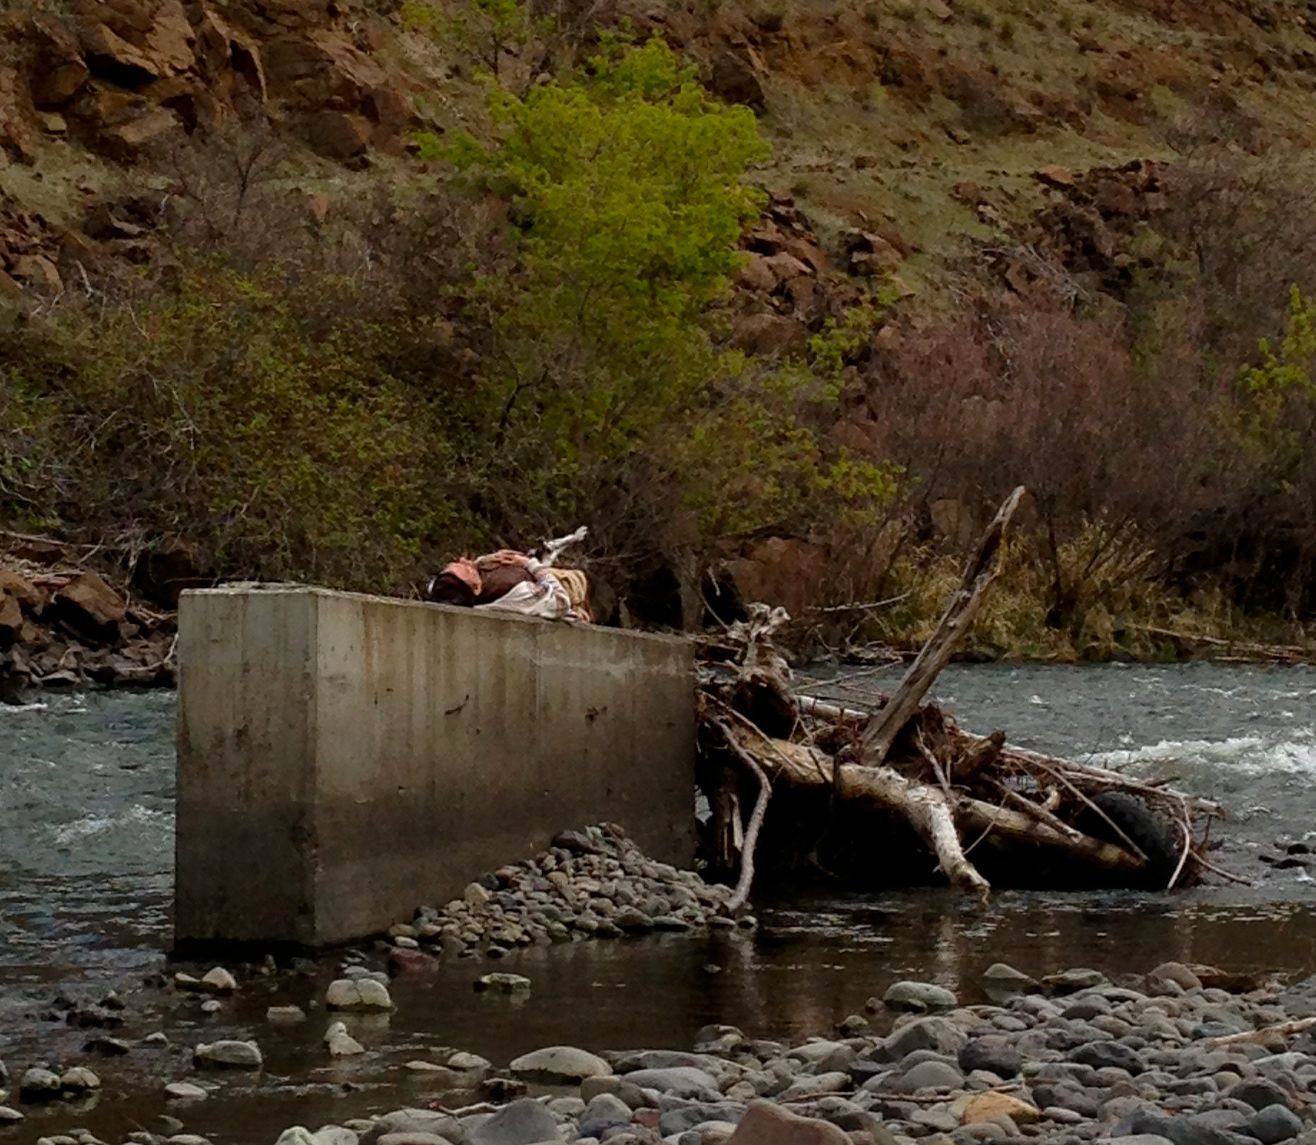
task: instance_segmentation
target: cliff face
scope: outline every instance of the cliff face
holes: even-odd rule
[[[801,4],[756,0],[646,6],[624,0],[594,7],[573,29],[577,43],[623,19],[643,33],[659,32],[699,62],[703,78],[718,95],[758,109],[776,155],[762,175],[769,188],[801,209],[836,269],[865,276],[895,274],[906,291],[944,283],[967,239],[987,240],[1031,226],[1025,237],[1068,255],[1085,247],[1080,269],[1105,274],[1110,245],[1100,221],[1158,209],[1146,177],[1106,179],[1100,201],[1071,209],[1077,172],[1217,150],[1258,155],[1279,145],[1310,146],[1316,133],[1316,5],[1308,3],[1184,3],[1179,0],[1103,0],[1091,3],[961,0],[830,0]],[[471,40],[461,0],[446,0],[421,27],[405,8],[343,0],[31,0],[0,17],[0,178],[6,289],[53,287],[72,239],[41,235],[47,229],[80,231],[88,203],[121,185],[125,166],[168,174],[166,157],[239,121],[263,123],[306,152],[310,182],[318,160],[352,170],[400,153],[416,127],[441,132],[468,123],[483,94],[471,76],[490,59]],[[497,49],[503,69],[529,82],[564,56],[555,46],[521,41]],[[743,335],[753,346],[778,345],[788,332],[758,318]],[[1028,268],[998,257],[995,269],[1016,285]]]

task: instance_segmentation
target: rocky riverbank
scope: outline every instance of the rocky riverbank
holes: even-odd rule
[[[394,945],[500,958],[517,946],[659,931],[687,931],[700,926],[753,926],[752,916],[732,917],[726,907],[731,892],[728,887],[705,883],[699,874],[649,859],[614,823],[559,834],[545,853],[484,875],[467,886],[462,896],[437,909],[423,905],[412,922],[396,925],[390,932]]]
[[[914,1145],[978,1145],[983,1142],[1116,1143],[1120,1145],[1274,1145],[1316,1141],[1312,1103],[1316,1087],[1316,981],[1290,987],[1169,961],[1144,974],[1111,979],[1091,969],[1070,969],[1036,982],[1002,963],[989,968],[982,985],[991,1003],[963,1005],[953,993],[932,983],[896,982],[830,1033],[795,1044],[760,1039],[733,1026],[708,1025],[688,1051],[653,1049],[595,1053],[570,1045],[547,1046],[500,1064],[450,1047],[403,1069],[435,1077],[438,1100],[318,1127],[292,1126],[279,1136],[276,1145],[536,1145],[547,1142],[610,1142],[614,1145]],[[187,1111],[218,1086],[219,1072],[260,1069],[260,1050],[252,1043],[218,1042],[196,1047],[196,1081],[173,1082],[167,1090],[179,1115],[169,1133],[135,1131],[126,1138],[138,1145],[205,1145],[206,1138],[182,1132]],[[90,1070],[33,1068],[13,1079],[14,1096],[33,1102],[100,1084]],[[95,1133],[83,1130],[40,1139],[39,1145],[98,1145]],[[325,1054],[352,1053],[345,1023],[328,1027]],[[331,987],[329,1002],[350,1011],[362,1007]],[[222,992],[240,985],[216,973],[206,989]],[[0,1107],[0,1122],[19,1123],[21,1109]]]
[[[85,684],[154,686],[171,686],[175,681],[173,643],[176,630],[173,613],[148,604],[124,585],[115,585],[109,576],[82,564],[69,546],[39,538],[10,538],[0,553],[0,700],[15,700],[25,689],[79,686]]]

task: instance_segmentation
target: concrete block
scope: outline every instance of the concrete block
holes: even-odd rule
[[[693,857],[693,650],[685,640],[296,586],[237,586],[184,592],[180,600],[175,942],[180,947],[223,941],[320,947],[383,931],[422,902],[444,902],[483,871],[541,851],[558,831],[605,820],[619,823],[653,857],[684,865]]]

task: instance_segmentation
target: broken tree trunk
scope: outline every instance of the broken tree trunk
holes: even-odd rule
[[[1010,524],[1025,491],[1021,485],[1015,489],[1002,505],[980,540],[973,556],[967,565],[960,587],[952,596],[934,632],[911,665],[900,685],[867,728],[862,737],[864,764],[876,767],[885,761],[895,740],[967,633],[1000,569],[999,557]]]

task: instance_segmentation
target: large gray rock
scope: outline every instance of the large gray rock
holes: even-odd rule
[[[958,1069],[939,1061],[923,1061],[907,1071],[901,1079],[901,1089],[908,1093],[923,1089],[954,1089],[963,1085],[964,1078]]]
[[[618,1097],[609,1093],[599,1093],[591,1099],[578,1120],[579,1137],[601,1137],[604,1131],[619,1126],[629,1125],[632,1118],[632,1109]]]
[[[952,992],[936,984],[911,981],[900,981],[891,985],[883,996],[883,1003],[890,1009],[922,1012],[931,1010],[954,1009],[958,1004],[958,1000]]]
[[[1288,1097],[1285,1091],[1273,1081],[1263,1078],[1247,1078],[1227,1089],[1224,1096],[1228,1099],[1242,1102],[1256,1110],[1260,1110],[1275,1104],[1288,1105]]]
[[[466,1139],[463,1130],[457,1119],[451,1115],[437,1111],[417,1108],[402,1108],[376,1118],[370,1133],[365,1134],[365,1139],[374,1141],[377,1137],[392,1134],[429,1134],[458,1145]]]
[[[524,1097],[504,1107],[483,1123],[468,1133],[468,1145],[529,1145],[558,1139],[557,1122],[551,1113],[536,1101]]]
[[[194,1064],[200,1066],[226,1068],[258,1069],[264,1064],[261,1053],[255,1041],[220,1040],[212,1043],[204,1043],[196,1046],[194,1052]]]
[[[30,1101],[50,1100],[59,1096],[62,1091],[62,1084],[59,1075],[50,1070],[34,1066],[24,1072],[19,1083],[19,1093],[23,1100]]]
[[[586,1078],[610,1075],[613,1071],[607,1062],[593,1054],[575,1047],[563,1046],[553,1046],[532,1051],[513,1060],[509,1068],[516,1076],[547,1083],[577,1083]]]
[[[345,1126],[329,1124],[318,1128],[313,1135],[315,1145],[359,1145],[359,1135],[351,1129]]]
[[[1272,1104],[1254,1113],[1247,1122],[1245,1131],[1265,1145],[1274,1145],[1297,1136],[1303,1130],[1303,1123],[1286,1105]]]
[[[958,1026],[943,1017],[928,1017],[912,1021],[892,1032],[881,1045],[891,1060],[898,1061],[915,1050],[926,1049],[945,1054],[954,1054],[969,1041],[967,1034]]]
[[[631,1071],[623,1075],[625,1080],[645,1089],[657,1090],[678,1097],[716,1101],[719,1095],[717,1079],[705,1070],[691,1066],[675,1066],[667,1068],[650,1068]]]
[[[1022,1067],[1022,1056],[1004,1037],[986,1036],[971,1040],[958,1050],[957,1059],[960,1068],[967,1073],[977,1070],[986,1070],[1006,1080],[1016,1077]]]

